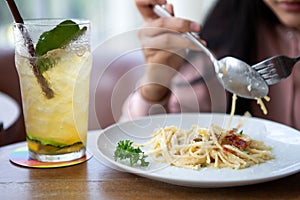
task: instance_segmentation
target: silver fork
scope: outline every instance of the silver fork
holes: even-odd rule
[[[252,66],[253,70],[254,69],[261,75],[268,85],[272,85],[277,83],[283,79],[289,76],[291,73],[295,64],[300,60],[300,56],[299,56],[295,58],[286,57],[288,56],[278,55],[280,56],[275,56],[267,59],[259,63]]]

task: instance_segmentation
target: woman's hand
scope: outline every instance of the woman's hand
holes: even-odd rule
[[[200,25],[194,22],[184,19],[173,17],[162,18],[156,15],[153,10],[154,5],[164,5],[168,12],[172,15],[174,15],[172,4],[167,4],[166,0],[136,0],[136,5],[143,17],[145,23],[143,28],[140,29],[139,34],[147,66],[146,69],[146,73],[140,90],[143,97],[148,100],[153,101],[158,101],[165,97],[169,92],[168,88],[171,80],[174,75],[183,63],[186,49],[197,49],[190,40],[182,36],[181,33],[188,32],[200,32]]]

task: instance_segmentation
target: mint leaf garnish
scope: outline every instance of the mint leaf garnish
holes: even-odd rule
[[[61,48],[72,41],[78,38],[78,36],[82,35],[87,28],[85,26],[82,30],[79,27],[74,21],[70,20],[65,20],[58,25],[53,29],[49,31],[44,32],[40,37],[38,42],[36,46],[36,52],[38,56],[41,56],[51,50]]]
[[[49,57],[38,57],[36,61],[36,64],[39,70],[39,73],[42,74],[53,66],[54,66],[55,60],[54,61],[55,57],[54,59],[50,59]]]
[[[68,44],[75,40],[83,34],[87,29],[87,27],[80,28],[78,24],[71,20],[65,20],[58,25],[53,29],[45,32],[41,35],[36,46],[36,55],[39,56],[39,57],[36,62],[38,68],[41,75],[44,71],[46,71],[53,66],[54,61],[51,61],[50,57],[46,58],[40,57],[42,56],[48,52],[52,50],[62,48]]]

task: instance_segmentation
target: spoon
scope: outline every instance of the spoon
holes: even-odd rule
[[[220,82],[226,90],[239,96],[244,98],[253,99],[261,98],[265,97],[268,93],[269,89],[267,84],[264,79],[260,75],[260,74],[249,66],[249,65],[242,61],[233,57],[225,57],[218,61],[215,56],[211,52],[211,51],[202,44],[193,33],[188,32],[184,34],[188,38],[195,44],[201,48],[209,57],[213,64],[214,65],[216,74]],[[153,10],[158,16],[163,17],[172,17],[170,13],[162,7],[158,5],[153,6]]]

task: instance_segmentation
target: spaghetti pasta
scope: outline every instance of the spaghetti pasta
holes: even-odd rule
[[[259,104],[261,109],[266,116],[268,113],[267,109],[261,98],[257,98],[256,101],[257,99],[257,104]],[[270,97],[266,96],[263,98],[267,101],[270,101]]]
[[[262,142],[253,140],[247,135],[234,129],[229,130],[225,130],[218,126],[213,125],[209,128],[202,128],[197,125],[193,125],[190,130],[185,130],[172,126],[156,129],[153,134],[151,141],[143,145],[144,146],[151,145],[152,148],[146,153],[152,156],[155,161],[165,163],[174,166],[193,169],[197,169],[201,167],[210,166],[217,168],[223,168],[242,169],[257,164],[261,163],[274,158],[271,154],[271,147],[267,146]]]
[[[152,139],[147,143],[139,146],[152,146],[151,150],[146,153],[152,156],[155,161],[166,163],[174,166],[193,169],[198,169],[205,166],[211,166],[217,168],[224,168],[241,169],[273,159],[270,146],[266,146],[262,141],[253,140],[247,135],[242,132],[238,132],[238,129],[242,126],[243,122],[240,122],[235,129],[230,129],[236,106],[237,95],[233,93],[230,116],[227,129],[223,129],[219,126],[213,125],[209,128],[202,128],[197,125],[193,125],[190,130],[185,130],[172,126],[156,129],[152,135]],[[261,98],[257,98],[256,100],[264,114],[267,114],[267,110]],[[265,95],[264,100],[269,101],[269,97]]]

